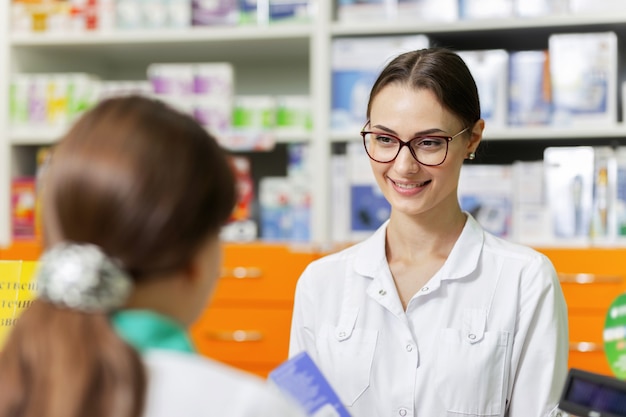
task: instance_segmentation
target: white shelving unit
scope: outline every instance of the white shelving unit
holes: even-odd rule
[[[330,19],[330,5],[319,7],[319,16],[327,14],[325,19],[318,18],[322,23],[259,26],[217,27],[159,31],[148,30],[128,32],[65,34],[54,33],[20,34],[9,34],[9,2],[1,2],[0,13],[4,21],[0,23],[0,95],[3,99],[0,106],[0,246],[10,244],[10,178],[23,174],[33,174],[33,149],[37,146],[54,144],[67,127],[39,127],[12,129],[8,124],[8,92],[10,74],[48,72],[85,72],[94,74],[105,80],[117,80],[146,79],[146,67],[152,62],[231,62],[235,69],[235,94],[310,94],[316,120],[311,134],[304,136],[277,136],[277,143],[310,142],[313,158],[323,161],[315,166],[321,170],[313,185],[313,230],[317,231],[314,240],[323,240],[326,220],[324,194],[328,179],[322,155],[327,151],[325,143],[317,138],[324,138],[324,133],[319,127],[326,125],[323,114],[330,92],[326,92],[329,62],[323,59],[313,60],[313,56],[326,57]]]
[[[0,4],[0,16],[4,16],[4,20],[0,24],[0,246],[5,245],[10,241],[10,207],[11,155],[10,137],[7,133],[8,129],[8,101],[9,93],[8,89],[9,81],[9,43],[1,40],[9,40],[9,27],[8,22],[9,16],[9,2],[3,0]]]
[[[11,130],[8,124],[8,91],[10,74],[45,72],[89,72],[108,80],[123,79],[145,79],[147,64],[154,62],[195,62],[228,61],[235,66],[235,86],[237,94],[310,94],[314,126],[310,137],[282,137],[278,142],[305,141],[311,143],[312,171],[312,240],[317,243],[328,243],[331,235],[330,190],[330,166],[331,144],[361,139],[357,132],[331,132],[330,127],[331,88],[330,57],[332,39],[340,37],[403,34],[426,34],[437,44],[460,49],[483,49],[501,47],[512,50],[537,49],[546,46],[549,33],[584,32],[615,30],[620,38],[626,40],[626,12],[581,16],[567,15],[536,18],[463,21],[451,23],[406,22],[342,23],[333,20],[334,8],[333,2],[321,0],[317,4],[317,15],[314,21],[307,25],[282,24],[259,27],[227,27],[193,28],[186,30],[121,32],[65,35],[57,34],[18,35],[9,33],[9,1],[0,2],[0,14],[4,19],[0,24],[0,147],[0,246],[8,244],[10,236],[10,181],[13,176],[25,173],[30,169],[27,154],[34,146],[52,144],[63,132],[63,128],[43,128]],[[575,129],[555,128],[510,128],[487,130],[485,139],[497,141],[548,139],[562,141],[601,138],[626,139],[626,126],[619,124],[612,127]]]

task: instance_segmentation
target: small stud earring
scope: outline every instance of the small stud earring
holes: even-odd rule
[[[475,154],[474,152],[470,152],[468,156],[469,161],[470,160],[474,160],[476,155]]]

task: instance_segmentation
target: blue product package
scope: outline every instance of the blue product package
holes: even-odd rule
[[[497,236],[505,238],[509,238],[511,233],[510,226],[511,224],[512,210],[510,198],[506,196],[494,195],[463,195],[459,197],[462,210],[469,212],[485,230]]]
[[[270,372],[268,377],[280,390],[299,404],[309,417],[320,417],[324,416],[333,417],[350,417],[350,415],[331,386],[305,350],[286,361]]]
[[[281,21],[304,20],[308,20],[309,16],[310,0],[270,0],[269,5],[269,17],[271,22]]]
[[[239,19],[239,23],[244,24],[255,24],[260,23],[259,11],[258,7],[257,0],[238,0]]]
[[[546,125],[551,122],[552,108],[548,54],[544,49],[534,51],[518,51],[510,53],[509,96],[509,105],[508,124],[519,126]]]
[[[374,231],[388,219],[390,214],[390,205],[376,184],[366,184],[362,185],[352,185],[350,190],[351,196],[351,231],[355,232],[366,231]]]
[[[331,124],[333,129],[342,130],[355,129],[360,129],[366,118],[366,108],[369,96],[369,92],[375,81],[378,73],[374,70],[333,70],[332,75],[332,96],[331,100],[332,104]]]

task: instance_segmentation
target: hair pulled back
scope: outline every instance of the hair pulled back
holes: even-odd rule
[[[403,84],[416,89],[426,89],[432,92],[443,106],[460,118],[464,126],[472,126],[481,118],[479,96],[475,81],[468,67],[458,54],[447,48],[434,47],[404,53],[394,58],[380,73],[371,90],[367,108],[367,119],[369,119],[373,100],[382,89],[390,84]]]
[[[108,256],[116,259],[134,280],[159,279],[160,275],[176,271],[186,266],[208,237],[217,234],[232,212],[236,198],[235,181],[226,154],[209,134],[190,117],[172,109],[160,101],[142,97],[123,97],[103,101],[79,119],[55,148],[50,162],[44,174],[42,196],[45,244],[48,248],[62,241],[96,244]],[[146,387],[146,377],[139,355],[114,332],[106,313],[86,313],[55,306],[42,300],[35,300],[19,319],[0,355],[0,417],[137,417],[141,416]]]

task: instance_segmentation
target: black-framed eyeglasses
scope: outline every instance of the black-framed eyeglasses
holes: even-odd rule
[[[375,132],[362,130],[360,133],[363,138],[364,147],[370,159],[380,163],[388,163],[395,160],[403,146],[407,146],[414,159],[421,164],[427,166],[437,166],[443,164],[447,156],[449,142],[469,129],[468,126],[458,133],[452,136],[428,135],[414,137],[408,141],[404,141],[394,135],[384,132]],[[369,120],[363,128],[364,129],[369,124]]]

